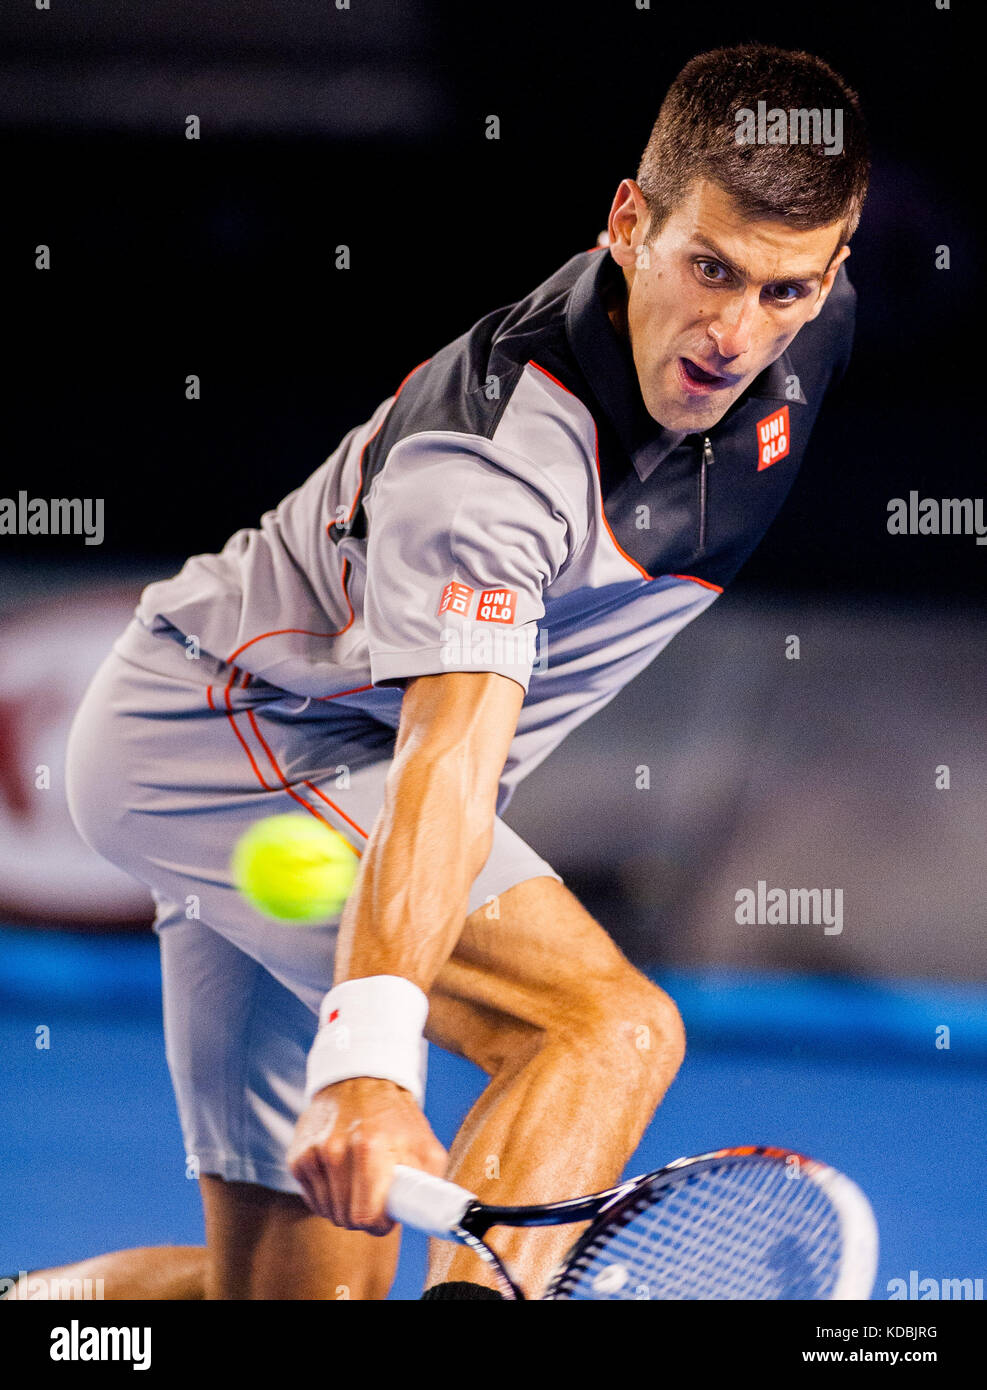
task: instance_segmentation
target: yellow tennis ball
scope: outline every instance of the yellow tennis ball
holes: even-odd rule
[[[339,914],[353,886],[359,864],[357,853],[339,833],[311,815],[288,813],[265,818],[252,825],[235,844],[232,860],[233,880],[238,890],[260,913],[284,924],[313,925],[327,922]]]

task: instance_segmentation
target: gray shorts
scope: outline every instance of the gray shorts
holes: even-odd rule
[[[315,928],[284,927],[257,914],[233,888],[229,867],[232,846],[255,819],[287,811],[315,811],[362,851],[382,804],[396,732],[361,712],[292,695],[204,655],[190,661],[180,640],[151,635],[136,619],[122,634],[90,685],[70,730],[66,771],[68,803],[75,825],[92,848],[148,886],[154,898],[162,961],[165,1038],[190,1173],[206,1173],[299,1193],[284,1156],[303,1103],[306,1058],[315,1036],[319,1004],[332,984],[338,922]],[[471,887],[469,913],[526,878],[559,875],[498,817],[490,856]]]

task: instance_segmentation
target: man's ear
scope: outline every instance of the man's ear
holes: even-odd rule
[[[844,245],[833,258],[822,280],[818,297],[806,321],[811,321],[816,318],[821,311],[829,294],[840,266],[850,255],[850,245]]]
[[[608,231],[611,255],[620,266],[627,269],[635,269],[638,249],[645,239],[650,225],[650,217],[644,197],[638,184],[633,179],[624,179],[619,186],[613,201],[608,221]]]

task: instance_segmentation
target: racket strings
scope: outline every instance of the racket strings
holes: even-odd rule
[[[791,1176],[788,1167],[774,1160],[752,1160],[712,1166],[678,1175],[671,1181],[642,1190],[581,1255],[563,1278],[558,1295],[568,1299],[734,1299],[738,1300],[825,1299],[831,1294],[839,1272],[842,1246],[838,1213],[825,1192],[808,1175]]]

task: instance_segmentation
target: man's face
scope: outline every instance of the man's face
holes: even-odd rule
[[[629,179],[620,185],[610,216],[611,253],[623,269],[628,292],[626,307],[610,313],[616,327],[628,331],[640,388],[648,412],[659,424],[673,431],[703,431],[715,425],[760,372],[778,358],[805,323],[818,315],[849,248],[838,249],[841,223],[814,230],[797,230],[780,221],[750,220],[717,184],[697,178],[650,245],[644,245],[650,219],[639,187]]]

